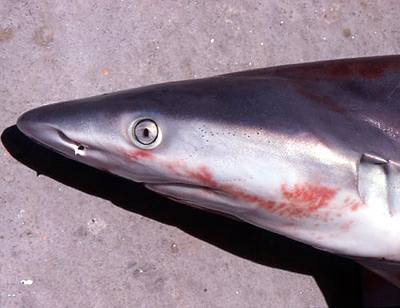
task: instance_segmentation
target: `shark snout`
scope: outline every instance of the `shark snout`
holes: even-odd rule
[[[61,131],[58,128],[58,118],[59,118],[56,114],[51,112],[51,108],[44,106],[46,107],[40,107],[29,111],[23,114],[18,118],[17,123],[17,128],[21,131],[27,136],[37,142],[44,145],[58,148],[59,139],[63,139]]]
[[[42,113],[40,111],[41,108],[37,108],[27,112],[23,114],[18,118],[17,122],[17,126],[19,130],[20,130],[26,135],[36,140],[39,134],[40,136],[40,132],[45,124]]]

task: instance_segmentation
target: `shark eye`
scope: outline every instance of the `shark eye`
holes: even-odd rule
[[[149,119],[144,119],[137,123],[134,129],[134,133],[135,137],[141,144],[148,145],[152,143],[157,139],[158,133],[158,128],[155,122]]]
[[[158,126],[154,120],[146,118],[142,118],[134,122],[131,127],[132,137],[132,141],[139,147],[148,149],[156,147],[160,143],[161,139],[161,132]]]

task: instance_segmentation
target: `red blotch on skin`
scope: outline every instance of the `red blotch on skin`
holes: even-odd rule
[[[187,166],[180,162],[174,162],[172,163],[165,163],[164,166],[169,170],[176,176],[183,176],[188,177],[195,180],[199,183],[210,188],[214,189],[230,194],[234,198],[240,201],[257,205],[257,207],[267,210],[272,211],[276,204],[276,202],[265,199],[263,197],[253,194],[245,192],[238,188],[233,185],[225,184],[220,184],[214,179],[213,175],[209,169],[205,166],[201,166],[196,170],[190,170]]]
[[[171,172],[176,176],[184,176],[187,169],[184,165],[178,162],[173,162],[175,163],[164,163],[163,165]],[[184,173],[183,174],[181,170],[183,170]]]
[[[149,159],[153,160],[155,158],[153,154],[149,152],[140,150],[130,151],[130,157],[134,159],[134,160],[145,159]]]
[[[247,203],[251,203],[257,205],[258,208],[266,210],[271,211],[275,208],[276,204],[276,202],[269,200],[267,200],[259,196],[241,191],[239,189],[230,187],[232,188],[228,191],[232,196],[234,198]]]
[[[127,151],[123,149],[120,149],[120,152],[126,157],[135,161],[141,160],[142,159],[153,160],[157,157],[155,155],[147,151],[139,150],[135,150]]]
[[[391,75],[396,79],[400,72],[400,62],[398,56],[393,57],[353,59],[330,62],[321,62],[312,64],[295,66],[290,69],[283,67],[278,67],[270,70],[274,75],[285,78],[296,80],[297,82],[293,84],[295,91],[312,102],[322,106],[327,109],[333,112],[353,117],[354,110],[352,106],[358,103],[352,100],[351,94],[344,97],[331,89],[330,85],[336,86],[335,80],[343,81],[347,79],[359,83],[359,79],[374,82],[378,79]],[[381,86],[375,90],[380,92],[380,96],[385,95],[385,87]],[[316,84],[315,80],[319,81]],[[397,86],[397,83],[392,86]]]
[[[356,202],[351,206],[351,210],[354,212],[358,210],[358,209],[364,205],[364,203],[360,202]]]
[[[271,210],[276,206],[276,202],[264,199],[264,198],[257,195],[245,192],[234,186],[225,184],[223,185],[217,183],[213,178],[212,174],[205,166],[201,166],[197,172],[192,172],[188,173],[195,178],[201,183],[210,187],[223,191],[227,192],[234,198],[243,202],[255,204],[258,208],[262,208],[266,210]]]
[[[195,179],[202,184],[203,184],[210,187],[216,188],[219,186],[217,182],[214,180],[212,175],[210,171],[204,166],[200,166],[202,167],[199,167],[198,171],[188,171],[188,176]]]
[[[324,186],[304,185],[295,185],[293,189],[289,190],[286,185],[282,185],[281,190],[284,197],[290,202],[294,202],[300,204],[305,204],[309,211],[313,212],[328,205],[329,201],[330,201],[337,195],[337,190],[335,189],[328,188]]]
[[[181,176],[188,177],[205,186],[229,194],[236,200],[255,205],[260,209],[266,210],[272,213],[276,213],[281,216],[297,218],[310,218],[308,217],[320,218],[320,216],[313,213],[328,206],[330,201],[336,196],[338,190],[329,188],[324,186],[308,185],[295,185],[292,190],[288,189],[285,185],[282,185],[281,190],[283,196],[286,201],[279,203],[262,197],[258,195],[246,192],[235,186],[230,184],[220,184],[215,180],[211,171],[206,166],[201,166],[196,170],[189,169],[187,166],[180,162],[164,163],[165,167],[177,176]],[[324,218],[326,222],[329,216],[327,212]]]
[[[330,201],[336,196],[337,190],[322,186],[310,185],[295,185],[293,189],[288,189],[286,185],[282,185],[281,192],[286,202],[278,203],[258,195],[246,192],[234,185],[228,184],[220,184],[215,180],[211,171],[206,166],[201,166],[195,170],[190,168],[180,161],[174,162],[160,162],[160,165],[176,176],[190,178],[207,187],[229,194],[237,200],[247,203],[256,205],[256,207],[279,215],[294,218],[310,218],[321,219],[320,215],[313,213],[323,208],[328,206]],[[144,159],[154,161],[157,157],[148,151],[138,150],[129,151],[119,150],[126,157],[136,161]],[[329,213],[325,213],[323,221],[327,221]]]
[[[324,186],[319,186],[307,184],[303,185],[295,185],[293,189],[288,189],[286,185],[281,185],[281,191],[283,196],[287,201],[286,203],[282,203],[280,209],[279,214],[282,215],[301,218],[307,217],[311,217],[313,213],[319,210],[328,206],[330,202],[337,194],[338,190],[329,188]],[[327,220],[327,216],[325,216],[323,220]]]
[[[250,204],[254,204],[257,208],[265,210],[278,215],[293,218],[312,218],[328,222],[330,213],[326,211],[320,213],[318,211],[329,206],[329,203],[336,197],[338,190],[323,186],[313,185],[310,184],[296,185],[290,190],[286,185],[281,185],[281,191],[284,201],[279,203],[255,194],[249,193],[232,184],[220,184],[215,180],[211,171],[205,166],[200,166],[195,171],[180,161],[172,162],[162,162],[161,160],[160,165],[176,176],[190,178],[205,186],[230,195],[235,199]],[[157,157],[151,152],[140,150],[135,150],[127,151],[123,149],[118,149],[124,156],[134,161],[145,160],[155,161]],[[364,203],[347,198],[344,203],[346,209],[350,208],[353,212],[358,210]],[[340,213],[335,216],[341,217]]]
[[[320,94],[316,91],[313,91],[309,89],[311,88],[300,86],[295,86],[295,90],[300,94],[305,97],[320,104],[324,106],[330,110],[336,113],[344,114],[348,111],[346,105],[348,103],[341,101],[337,101],[333,99],[327,95]]]
[[[286,67],[278,67],[274,69],[274,74],[283,77],[301,77],[306,80],[314,79],[323,80],[325,79],[330,80],[334,79],[357,78],[361,77],[362,78],[373,80],[380,78],[389,73],[395,74],[399,72],[400,68],[400,64],[396,55],[391,57],[374,58],[347,59],[349,60],[321,62],[304,66],[300,65],[287,70]]]
[[[353,221],[348,221],[350,222],[345,223],[340,226],[340,230],[343,232],[345,232],[349,231],[350,228],[353,223]]]
[[[356,212],[357,210],[365,205],[363,202],[359,201],[355,201],[349,198],[346,198],[345,201],[345,207],[351,209],[351,211]]]

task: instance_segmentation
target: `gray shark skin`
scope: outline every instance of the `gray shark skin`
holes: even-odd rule
[[[400,56],[380,57],[340,60],[284,66],[229,74],[208,78],[162,84],[45,106],[27,112],[19,118],[17,125],[22,132],[34,140],[68,157],[108,172],[142,183],[148,188],[184,204],[222,213],[324,250],[352,258],[400,287],[400,137]],[[149,144],[141,142],[137,135],[141,124],[146,128],[143,138],[155,137]]]

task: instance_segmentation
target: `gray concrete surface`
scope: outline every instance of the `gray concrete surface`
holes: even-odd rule
[[[2,134],[0,153],[0,307],[241,307],[299,307],[354,306],[361,303],[361,269],[352,262],[311,248],[241,223],[185,207],[146,191],[142,186],[102,173],[63,158],[26,140],[13,125],[22,112],[44,104],[166,81],[203,77],[223,73],[282,64],[328,59],[400,53],[400,7],[397,1],[327,1],[292,1],[284,0],[250,1],[228,0],[222,1],[100,0],[96,1],[0,0],[0,130]]]

